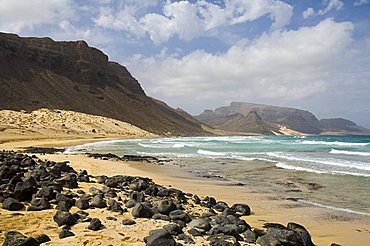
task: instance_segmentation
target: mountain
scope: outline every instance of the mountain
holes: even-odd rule
[[[224,117],[217,117],[205,122],[217,129],[233,132],[257,133],[265,135],[272,135],[271,126],[262,120],[262,118],[254,111],[250,111],[245,117],[242,113],[237,113],[229,115],[225,115]]]
[[[150,132],[167,135],[201,135],[206,133],[195,119],[191,120],[163,103],[159,103],[155,100],[147,96],[136,79],[134,79],[125,67],[115,62],[109,61],[107,55],[95,48],[91,47],[84,41],[66,42],[57,42],[49,38],[26,38],[13,34],[0,33],[0,109],[18,110],[25,110],[30,111],[43,108],[68,110],[107,117],[130,123]]]
[[[352,121],[346,119],[340,118],[334,118],[332,119],[322,119],[320,120],[320,124],[322,127],[323,131],[330,132],[340,132],[347,133],[345,132],[352,133],[370,133],[369,129],[367,129],[363,127],[358,125]]]
[[[195,118],[204,123],[216,128],[230,131],[256,133],[265,135],[280,134],[285,134],[283,129],[287,129],[294,133],[314,134],[327,133],[358,134],[370,133],[370,130],[357,125],[351,121],[343,119],[326,119],[318,120],[315,115],[308,111],[293,108],[272,106],[268,105],[239,102],[233,102],[228,106],[221,107],[214,110],[206,110]]]

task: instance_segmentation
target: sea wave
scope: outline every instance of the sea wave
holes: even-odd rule
[[[280,162],[274,165],[279,168],[296,171],[300,171],[313,173],[322,174],[343,175],[347,175],[363,177],[370,177],[370,174],[361,173],[344,171],[328,170],[319,170],[297,166],[290,165]]]
[[[307,168],[296,166],[290,165],[280,162],[276,163],[275,166],[279,168],[291,170],[298,171],[302,171],[315,173],[322,174],[326,173],[328,172],[316,170],[315,169]]]
[[[324,141],[306,140],[305,140],[301,142],[301,144],[314,145],[322,145],[339,146],[366,146],[370,144],[368,143],[362,143],[344,142],[334,141],[330,142]]]
[[[342,150],[332,149],[330,149],[332,150],[328,153],[333,154],[349,155],[366,156],[370,156],[370,153],[368,152],[351,151]]]
[[[368,213],[363,212],[355,211],[351,209],[345,208],[339,208],[327,205],[325,205],[318,203],[308,201],[304,200],[298,200],[298,202],[307,204],[318,207],[325,208],[342,212],[350,213],[352,214],[363,215],[370,216],[370,214]]]
[[[157,144],[152,144],[138,143],[139,146],[146,148],[154,148],[158,149],[165,148],[165,146]]]
[[[171,146],[174,148],[182,148],[186,146],[185,144],[180,143],[176,143]]]
[[[365,162],[355,162],[343,160],[335,159],[324,159],[326,160],[321,159],[309,158],[292,156],[287,154],[281,153],[268,153],[266,154],[272,157],[279,158],[291,161],[314,163],[324,165],[335,166],[349,168],[354,168],[354,169],[370,171],[370,167],[369,163]]]
[[[225,156],[228,154],[224,152],[216,152],[200,149],[199,150],[198,148],[197,153],[201,155],[212,156]]]

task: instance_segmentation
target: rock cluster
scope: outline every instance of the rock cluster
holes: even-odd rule
[[[121,156],[121,157],[110,153],[106,154],[94,153],[87,153],[86,152],[87,156],[99,159],[108,160],[108,159],[124,161],[144,162],[150,163],[154,163],[161,164],[164,162],[168,162],[171,160],[166,159],[166,160],[151,156],[131,155],[125,155]]]
[[[169,221],[162,228],[150,231],[148,236],[144,238],[146,245],[168,245],[194,244],[197,237],[201,237],[209,241],[209,245],[240,245],[240,241],[265,245],[298,245],[309,246],[313,245],[309,232],[301,225],[294,223],[290,223],[286,226],[272,223],[267,223],[264,230],[254,229],[243,219],[252,213],[248,204],[235,204],[231,206],[212,197],[201,198],[196,195],[185,193],[180,190],[159,185],[147,178],[118,175],[111,177],[102,176],[94,177],[83,171],[77,172],[65,162],[42,161],[33,156],[12,152],[2,151],[0,155],[0,200],[3,209],[14,211],[20,210],[37,211],[47,209],[55,209],[54,221],[61,229],[59,238],[74,236],[73,227],[76,223],[88,222],[87,229],[96,231],[106,229],[98,218],[91,218],[84,210],[90,208],[109,210],[113,213],[131,213],[133,219],[126,219],[121,223],[125,226],[130,226],[140,222],[135,218]],[[45,234],[39,239],[26,237],[18,232],[10,231],[6,233],[4,245],[39,245],[48,238]],[[88,193],[78,189],[79,182],[101,183],[103,188],[91,187]],[[75,213],[70,212],[73,206],[81,209]],[[25,239],[31,242],[28,244],[24,244]]]

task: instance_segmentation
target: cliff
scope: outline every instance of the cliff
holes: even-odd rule
[[[85,41],[67,42],[57,42],[49,38],[25,38],[12,34],[0,33],[0,109],[19,110],[25,110],[30,111],[42,108],[69,110],[107,117],[127,122],[151,132],[167,135],[198,135],[205,134],[200,125],[178,113],[174,109],[159,103],[147,96],[136,79],[132,77],[128,70],[123,66],[115,62],[109,61],[108,56],[96,48],[90,47]]]

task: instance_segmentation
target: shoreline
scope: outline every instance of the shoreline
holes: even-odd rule
[[[245,186],[236,186],[234,181],[226,180],[218,180],[201,177],[196,177],[195,173],[190,173],[178,166],[172,165],[160,165],[132,162],[122,162],[118,161],[94,159],[80,154],[46,154],[37,156],[42,159],[46,159],[56,161],[62,161],[69,160],[71,166],[77,170],[83,169],[87,170],[89,174],[96,175],[103,175],[112,176],[117,174],[121,174],[133,176],[148,177],[158,184],[168,187],[172,187],[201,196],[213,196],[218,200],[224,201],[230,204],[237,203],[247,203],[254,214],[245,218],[251,226],[260,228],[266,222],[274,222],[284,224],[293,221],[306,227],[310,233],[315,244],[320,245],[329,245],[333,242],[343,245],[366,245],[370,240],[370,217],[351,214],[344,212],[319,207],[281,199],[275,195],[271,194],[263,194],[257,193]],[[60,147],[75,146],[77,142],[86,143],[93,142],[88,139],[80,139],[61,142],[33,140],[34,146],[51,147]],[[16,149],[18,142],[14,142],[8,145],[9,149]],[[114,140],[109,138],[93,140],[102,141]],[[23,142],[22,147],[28,143]],[[0,148],[3,149],[3,143]]]

